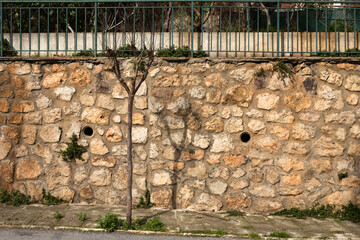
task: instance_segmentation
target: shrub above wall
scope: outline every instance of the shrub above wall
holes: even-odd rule
[[[148,79],[135,98],[133,122],[134,160],[134,200],[137,204],[148,188],[151,193],[151,202],[158,207],[217,211],[233,209],[249,212],[272,212],[285,208],[309,208],[316,202],[327,204],[347,205],[349,201],[360,205],[359,173],[360,139],[360,116],[359,103],[360,81],[360,62],[342,63],[335,60],[290,61],[228,60],[195,59],[184,63],[175,63],[158,60],[149,73]],[[8,191],[19,190],[39,202],[42,198],[42,189],[67,201],[101,204],[124,204],[126,185],[126,150],[127,94],[117,81],[106,60],[70,62],[49,62],[45,59],[39,62],[13,61],[0,63],[0,120],[1,126],[0,149],[0,186]],[[87,152],[70,162],[64,161],[61,153],[65,151],[73,133],[79,138],[78,144],[86,147]],[[123,63],[125,77],[134,69],[130,59]]]

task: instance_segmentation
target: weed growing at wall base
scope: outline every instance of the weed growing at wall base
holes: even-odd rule
[[[320,219],[329,218],[333,218],[343,220],[347,220],[356,223],[360,222],[360,208],[350,202],[349,204],[345,206],[343,205],[341,209],[336,210],[335,206],[331,205],[321,205],[317,204],[310,209],[301,210],[297,208],[285,209],[274,213],[273,215],[280,215],[292,217],[295,217],[299,219],[303,219],[307,217],[320,218]]]
[[[164,232],[165,230],[165,225],[161,222],[159,218],[156,217],[148,221],[145,219],[137,219],[131,224],[129,224],[125,221],[121,219],[116,215],[112,214],[108,214],[103,218],[99,215],[98,222],[98,228],[102,228],[106,230],[108,232],[112,232],[116,230],[138,230],[153,231],[157,231]]]
[[[0,190],[0,203],[5,203],[12,206],[16,206],[25,205],[29,204],[30,200],[30,196],[28,196],[18,191],[18,190],[11,193],[10,194],[4,190]]]
[[[49,206],[50,205],[57,205],[61,203],[65,202],[63,199],[53,196],[49,193],[46,193],[45,189],[42,189],[42,192],[44,204]]]
[[[144,197],[140,197],[139,203],[136,206],[136,208],[143,208],[147,209],[150,208],[156,204],[152,203],[151,204],[150,197],[150,191],[147,189],[146,189]],[[145,201],[144,199],[145,197]]]

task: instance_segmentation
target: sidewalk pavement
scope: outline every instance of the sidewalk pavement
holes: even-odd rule
[[[273,232],[285,232],[293,238],[312,239],[360,239],[360,224],[346,221],[342,221],[330,219],[321,220],[317,219],[300,219],[277,216],[249,215],[237,217],[229,217],[225,214],[220,212],[200,212],[184,210],[171,210],[155,208],[149,209],[133,209],[133,219],[145,217],[151,218],[156,216],[160,218],[167,228],[166,234],[177,234],[181,230],[223,230],[233,237],[251,238],[259,234],[261,238],[265,238]],[[63,205],[49,206],[37,204],[27,205],[16,207],[0,204],[0,228],[26,228],[51,229],[93,231],[98,231],[101,229],[96,228],[99,215],[104,216],[108,213],[112,213],[117,215],[122,218],[126,216],[126,208],[123,206],[111,206],[67,205]],[[81,212],[87,213],[87,220],[83,223],[75,216]],[[64,217],[59,220],[55,219],[53,215],[58,210]]]

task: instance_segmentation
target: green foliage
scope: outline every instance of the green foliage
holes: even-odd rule
[[[140,61],[138,64],[138,71],[143,72],[145,72],[146,71],[145,64],[143,61]],[[136,68],[136,62],[133,62],[133,69],[135,72]]]
[[[89,50],[82,50],[79,52],[73,54],[74,57],[83,57],[81,56],[88,57],[93,57],[94,55],[94,53],[92,49],[87,49]]]
[[[109,232],[112,232],[116,230],[136,230],[157,231],[161,231],[161,232],[165,231],[165,225],[161,222],[159,218],[156,217],[148,221],[145,219],[137,219],[131,224],[129,224],[116,216],[116,215],[112,214],[108,214],[103,218],[99,215],[98,222],[98,227],[104,229]]]
[[[122,219],[120,219],[115,215],[111,214],[107,214],[103,219],[101,216],[99,216],[98,221],[98,227],[101,228],[105,229],[108,232],[113,232],[113,231],[121,228],[121,225],[122,227],[124,223]]]
[[[144,195],[144,197],[140,197],[139,203],[136,206],[136,208],[143,208],[147,209],[150,208],[156,204],[152,203],[151,204],[150,197],[150,192],[147,188]],[[145,201],[144,199],[145,197]]]
[[[86,213],[81,212],[77,214],[76,215],[79,221],[83,222],[87,220],[87,216]]]
[[[288,68],[285,63],[281,60],[280,60],[273,66],[273,70],[274,72],[278,72],[280,80],[281,79],[284,83],[285,79],[285,78],[289,77],[290,79],[291,73],[292,75],[291,69]]]
[[[1,48],[3,52],[3,56],[17,56],[18,52],[16,51],[15,50],[8,40],[7,39],[3,39],[3,42]]]
[[[230,210],[226,212],[227,216],[244,216],[244,213],[241,212],[237,210]]]
[[[245,234],[252,239],[260,239],[261,238],[259,234],[257,233],[248,233],[250,234]]]
[[[60,220],[60,219],[64,217],[63,216],[57,209],[56,211],[53,215],[55,219]]]
[[[320,57],[360,57],[360,50],[357,48],[352,48],[354,49],[349,49],[344,52],[345,53],[329,52],[320,52],[312,54],[311,55],[311,56]]]
[[[329,218],[333,218],[343,220],[347,220],[355,223],[360,222],[360,208],[350,202],[347,206],[342,205],[342,209],[336,210],[335,206],[331,205],[322,205],[316,204],[310,209],[301,210],[297,208],[285,209],[274,213],[273,215],[282,215],[290,217],[295,217],[299,219],[303,219],[307,217],[319,218],[320,219]]]
[[[253,228],[253,226],[241,226],[242,229],[248,230]]]
[[[289,233],[279,231],[277,232],[273,232],[269,235],[270,237],[283,238],[289,238],[292,236],[288,234]]]
[[[164,223],[162,223],[160,219],[156,217],[148,221],[144,224],[142,229],[141,230],[153,231],[157,231],[164,232],[165,231],[165,227]],[[142,226],[141,224],[140,226]]]
[[[190,57],[191,55],[191,51],[189,47],[187,46],[179,47],[177,48],[173,46],[169,46],[171,47],[164,49],[157,52],[156,56],[159,57]],[[201,47],[198,51],[194,51],[194,58],[197,58],[208,57],[208,54],[205,52],[201,50]]]
[[[254,78],[254,84],[258,90],[259,89],[264,88],[266,84],[265,80],[266,76],[265,70],[262,68],[261,68],[255,73]]]
[[[339,19],[335,21],[328,25],[327,30],[329,32],[345,32],[345,28],[346,30],[348,32],[354,32],[354,24],[348,22],[345,27],[345,21],[343,20],[339,20]]]
[[[53,196],[49,193],[46,193],[45,189],[42,189],[43,201],[44,199],[44,204],[49,206],[50,205],[57,205],[62,203],[65,202],[63,199]]]
[[[192,149],[188,149],[188,151],[190,154],[194,154],[195,152],[196,151]]]
[[[28,203],[29,205],[30,197],[30,196],[25,195],[21,193],[17,190],[17,191],[11,193],[11,202],[7,203],[10,205],[15,206],[19,206],[23,204],[27,205]]]
[[[6,191],[2,189],[0,189],[0,203],[7,203],[11,201],[11,195]]]
[[[338,175],[339,181],[343,179],[344,178],[348,177],[348,173],[346,172],[344,173],[338,173]]]
[[[212,234],[218,236],[216,237],[221,237],[229,233],[225,232],[227,231],[219,230],[209,230],[206,229],[202,230],[180,230],[180,233],[184,233],[201,234]]]
[[[85,147],[77,143],[78,139],[74,132],[70,138],[71,140],[71,142],[70,143],[66,143],[67,147],[65,150],[61,150],[60,153],[62,156],[64,161],[73,161],[76,159],[84,160],[82,158],[82,154],[86,152],[87,151]]]
[[[25,195],[18,191],[18,190],[13,192],[9,194],[7,191],[0,189],[0,203],[5,203],[12,206],[19,206],[25,204],[25,205],[29,204],[30,200],[30,196]]]

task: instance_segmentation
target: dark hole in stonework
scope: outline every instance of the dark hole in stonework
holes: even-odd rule
[[[93,134],[93,129],[91,127],[87,126],[85,127],[84,127],[83,131],[86,137],[87,136],[92,136]]]
[[[246,132],[245,132],[241,134],[240,137],[241,141],[245,143],[249,142],[251,137],[250,138],[250,134]]]
[[[104,119],[104,115],[103,117],[101,114],[100,119]]]

